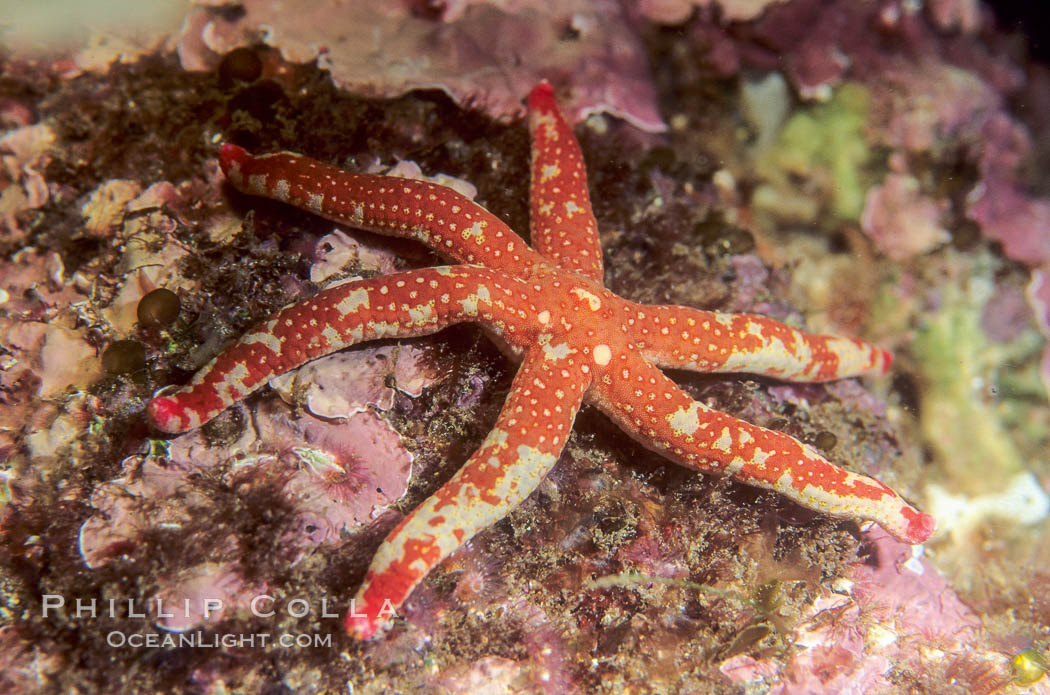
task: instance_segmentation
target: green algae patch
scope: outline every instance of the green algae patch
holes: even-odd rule
[[[841,220],[859,220],[863,208],[866,191],[872,183],[864,171],[872,155],[865,134],[869,116],[871,99],[868,89],[857,83],[847,83],[836,90],[829,102],[802,108],[786,121],[771,145],[759,152],[755,164],[757,173],[765,182],[756,189],[752,203],[755,208],[779,218],[787,217],[796,222],[815,222],[822,212],[829,212]]]
[[[920,402],[920,429],[939,466],[939,481],[926,487],[927,510],[936,517],[940,528],[962,537],[993,519],[1021,526],[1042,521],[1050,510],[1050,500],[1029,467],[1039,455],[1037,443],[1026,439],[1020,425],[1018,397],[1024,400],[1025,394],[1002,389],[1002,378],[1015,366],[1035,359],[1037,344],[1031,339],[1034,331],[1026,330],[1009,342],[994,342],[982,329],[982,315],[990,301],[994,303],[993,264],[978,256],[965,267],[956,268],[955,279],[940,285],[938,309],[921,316],[911,347],[922,386]]]
[[[988,493],[991,480],[1005,480],[1024,469],[1021,455],[1003,422],[1004,406],[998,395],[995,371],[1003,359],[1003,348],[991,343],[981,329],[979,321],[983,302],[975,302],[966,296],[971,293],[948,285],[942,310],[927,317],[916,333],[912,351],[919,364],[924,388],[921,399],[922,431],[951,480],[949,486],[957,492]]]

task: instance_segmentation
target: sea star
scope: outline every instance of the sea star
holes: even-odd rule
[[[496,216],[452,190],[426,182],[349,173],[286,151],[257,157],[234,145],[222,145],[220,163],[229,180],[240,190],[277,199],[340,222],[382,234],[416,239],[458,263],[345,283],[285,309],[214,359],[186,386],[149,402],[148,415],[158,429],[175,434],[201,425],[275,376],[323,355],[369,340],[427,335],[459,322],[477,322],[520,366],[493,430],[460,470],[391,532],[377,551],[345,622],[349,633],[364,640],[379,631],[429,571],[478,532],[506,515],[528,496],[557,462],[582,401],[595,405],[641,444],[680,464],[777,491],[808,507],[836,517],[873,520],[902,542],[920,543],[931,535],[935,523],[880,482],[836,467],[805,443],[718,412],[688,396],[661,371],[661,367],[710,372],[750,372],[796,381],[815,382],[887,370],[891,354],[857,339],[807,334],[758,315],[716,313],[679,306],[646,306],[627,301],[603,287],[602,255],[579,144],[558,110],[550,84],[534,87],[527,102],[532,143],[531,248]]]

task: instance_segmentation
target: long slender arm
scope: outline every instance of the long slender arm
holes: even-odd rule
[[[758,315],[709,312],[681,307],[629,305],[625,310],[625,322],[629,323],[635,342],[646,358],[662,368],[685,369],[702,372],[744,372],[803,382],[820,382],[864,374],[881,374],[888,370],[892,361],[892,354],[859,339],[805,333],[777,321]]]
[[[603,280],[603,262],[596,221],[591,208],[585,167],[580,149],[574,134],[559,112],[551,85],[545,81],[534,87],[528,98],[529,123],[532,136],[531,203],[531,241],[536,250],[564,269],[576,272],[600,284]]]
[[[429,571],[478,532],[502,518],[529,496],[556,462],[566,442],[588,381],[567,371],[564,358],[559,359],[539,350],[526,354],[493,430],[464,466],[448,482],[409,515],[390,534],[378,550],[346,619],[346,630],[357,639],[367,639],[380,630]]]
[[[888,487],[875,479],[847,471],[830,463],[812,448],[782,433],[765,429],[711,409],[688,396],[658,369],[642,360],[623,354],[619,364],[610,364],[610,372],[622,377],[596,381],[591,398],[596,405],[641,444],[680,464],[707,473],[728,475],[743,483],[778,491],[806,507],[832,516],[873,520],[894,537],[906,543],[921,543],[933,533],[935,523],[932,517],[913,508]],[[650,393],[644,408],[627,405]]]
[[[480,265],[517,275],[521,267],[543,262],[542,258],[500,219],[476,203],[448,188],[427,182],[401,178],[351,173],[301,155],[285,152],[254,156],[233,144],[224,144],[220,152],[220,164],[228,179],[240,190],[284,202],[335,221],[389,236],[416,239],[447,258],[459,263]]]
[[[537,310],[527,296],[525,283],[498,272],[475,266],[443,266],[350,282],[322,291],[309,300],[286,307],[266,323],[247,333],[197,373],[190,384],[169,394],[153,398],[147,408],[151,422],[160,430],[174,434],[200,426],[274,377],[309,361],[357,343],[382,338],[406,338],[434,333],[454,323],[477,321],[511,345],[524,349],[528,338],[518,327],[523,317]]]

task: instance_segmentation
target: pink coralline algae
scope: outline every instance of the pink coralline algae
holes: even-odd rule
[[[855,65],[854,52],[868,50],[875,39],[864,37],[870,32],[874,7],[873,3],[835,3],[831,6],[810,0],[802,0],[783,4],[770,4],[754,21],[738,25],[731,32],[716,28],[709,22],[699,22],[693,29],[698,41],[715,49],[718,67],[734,75],[741,67],[749,65],[762,70],[782,69],[788,79],[802,97],[827,99],[831,88],[841,83]]]
[[[21,693],[40,692],[51,676],[66,666],[64,658],[58,654],[49,640],[29,639],[22,635],[14,625],[5,625],[0,628],[0,693]]]
[[[211,200],[197,195],[191,183],[178,187],[167,181],[156,182],[143,190],[139,182],[124,180],[109,180],[97,187],[82,203],[83,229],[92,236],[112,239],[123,251],[114,271],[120,278],[119,288],[100,313],[110,337],[122,337],[130,334],[136,329],[138,304],[144,295],[161,286],[173,291],[196,289],[196,283],[184,277],[178,270],[180,261],[186,257],[187,250],[174,234],[183,220],[183,212],[187,207],[211,204]]]
[[[743,66],[761,70],[781,70],[803,98],[827,99],[832,89],[846,80],[866,81],[896,64],[914,66],[928,60],[939,61],[947,57],[961,67],[971,69],[1002,91],[1018,88],[1024,77],[1010,64],[991,57],[985,48],[961,42],[985,25],[985,17],[972,0],[948,0],[926,4],[925,12],[920,4],[891,0],[887,2],[825,2],[821,0],[795,0],[784,3],[764,3],[763,12],[752,20],[723,27],[709,20],[694,23],[689,29],[699,45],[709,47],[709,61],[725,76],[734,76]],[[902,52],[900,45],[907,45],[907,53]]]
[[[195,509],[205,509],[211,504],[196,474],[220,475],[227,483],[245,492],[261,485],[275,485],[289,509],[281,548],[293,563],[318,545],[338,543],[345,533],[361,528],[404,493],[413,460],[389,425],[373,413],[361,413],[345,421],[328,422],[306,414],[294,418],[280,402],[270,398],[254,409],[250,425],[230,447],[210,447],[199,431],[172,440],[167,459],[134,457],[126,461],[123,476],[96,489],[90,502],[96,513],[83,524],[80,533],[80,550],[86,564],[93,569],[136,550],[148,529],[177,529],[192,523]]]
[[[292,547],[306,548],[337,541],[342,533],[367,523],[404,493],[411,469],[412,457],[402,446],[400,438],[384,420],[371,413],[360,413],[346,420],[327,421],[305,414],[293,418],[286,408],[271,399],[258,405],[252,413],[253,426],[231,447],[236,453],[226,476],[233,485],[250,487],[262,479],[280,480],[285,496],[297,514],[319,522],[317,526],[291,521],[289,541]],[[170,456],[177,465],[221,464],[198,431],[180,437],[172,442]],[[294,537],[301,531],[306,535]]]
[[[150,601],[151,616],[158,627],[169,632],[183,632],[214,624],[238,612],[247,614],[255,597],[267,595],[267,587],[249,585],[232,563],[207,562],[180,571],[160,581],[161,585]]]
[[[844,693],[864,694],[892,689],[895,673],[927,674],[950,671],[962,662],[976,661],[1003,685],[1008,679],[1005,656],[991,649],[981,637],[980,619],[964,603],[921,552],[876,532],[873,536],[876,556],[871,563],[855,564],[850,580],[842,584],[840,593],[817,599],[795,633],[795,648],[785,663],[743,655],[732,657],[722,664],[721,671],[732,683],[758,685],[777,695],[840,695]]]
[[[0,358],[0,459],[14,448],[15,439],[24,434],[39,445],[34,449],[51,457],[56,446],[37,441],[36,436],[53,443],[58,433],[50,431],[57,414],[56,406],[42,399],[58,399],[68,390],[86,388],[100,373],[96,351],[86,340],[86,331],[75,322],[72,309],[85,300],[90,284],[80,273],[68,278],[60,256],[53,252],[44,253],[26,247],[0,263],[0,342],[4,346]]]
[[[81,207],[84,223],[83,227],[86,233],[92,236],[103,237],[109,236],[122,227],[127,205],[141,193],[141,186],[137,181],[115,179],[107,181],[92,192]]]
[[[1018,186],[1002,179],[994,178],[986,181],[972,192],[969,214],[981,227],[986,236],[1002,243],[1004,253],[1008,257],[1031,266],[1040,266],[1050,260],[1050,212],[1050,200],[1034,198]]]
[[[934,24],[943,31],[950,32],[955,31],[970,34],[978,30],[982,22],[982,8],[979,0],[926,0],[925,6]]]
[[[373,407],[383,411],[391,409],[397,391],[413,397],[421,395],[424,389],[440,380],[438,375],[429,364],[422,347],[414,344],[371,347],[329,355],[271,380],[270,384],[288,403],[304,405],[312,414],[322,418],[350,418]],[[394,272],[396,257],[391,251],[338,230],[318,240],[316,247],[317,260],[310,266],[311,281],[333,287],[356,277],[331,282],[351,263],[363,272],[386,274]],[[427,180],[413,164],[406,170],[412,177]]]
[[[35,471],[43,472],[68,451],[93,415],[98,400],[83,391],[101,374],[95,347],[88,342],[88,332],[81,318],[91,286],[91,276],[84,272],[68,273],[60,253],[24,247],[8,254],[0,263],[0,461],[13,460],[15,452],[28,451],[34,458]],[[19,158],[9,152],[0,155],[6,163]],[[2,195],[14,190],[18,184],[11,184]],[[8,479],[9,467],[2,477]]]
[[[357,237],[337,229],[334,232],[321,238],[317,243],[315,249],[316,261],[311,265],[310,278],[313,283],[329,283],[333,277],[342,273],[345,266],[349,263],[355,263],[360,269],[385,274],[395,273],[397,257],[393,252],[375,245],[370,245]]]
[[[980,325],[983,332],[991,340],[998,343],[1008,343],[1018,339],[1030,325],[1032,318],[1032,308],[1038,306],[1038,299],[1033,296],[1028,304],[1023,287],[1011,284],[999,284],[981,311]],[[1039,270],[1033,272],[1031,285],[1035,286]]]
[[[362,413],[343,423],[332,423],[305,417],[282,423],[302,438],[304,445],[291,449],[299,464],[298,469],[288,481],[285,490],[296,509],[319,522],[304,545],[336,542],[342,534],[368,523],[404,493],[411,469],[412,458],[403,447],[397,434],[379,417],[370,413]]]
[[[906,153],[929,153],[940,156],[951,147],[965,147],[981,137],[984,124],[1001,112],[1002,98],[993,87],[974,73],[932,58],[916,64],[897,61],[888,64],[881,70],[871,74],[872,104],[872,137],[882,144]]]
[[[434,682],[445,692],[451,695],[474,695],[478,693],[515,693],[516,684],[522,680],[523,665],[513,660],[495,656],[487,656],[475,662],[444,671],[434,678]]]
[[[33,248],[24,248],[11,255],[8,259],[0,262],[0,304],[6,316],[28,321],[50,322],[75,303],[84,299],[90,286],[88,279],[77,272],[70,278],[60,255],[52,250],[46,252]]]
[[[1034,196],[1023,182],[1020,172],[1023,162],[1031,151],[1031,138],[1023,126],[1003,113],[998,113],[984,122],[978,147],[978,167],[983,179],[969,194],[967,213],[980,227],[985,236],[1001,243],[1004,255],[1029,267],[1032,275],[1027,295],[1042,331],[1050,338],[1050,293],[1046,289],[1046,279],[1050,272],[1050,199]],[[1050,344],[1044,350],[1041,368],[1042,379],[1050,398]]]
[[[163,460],[134,457],[125,462],[125,475],[97,488],[90,499],[96,513],[82,525],[79,536],[80,553],[87,567],[96,569],[121,557],[133,554],[148,531],[160,529],[170,531],[191,525],[197,510],[207,508],[209,501],[187,476],[188,470]],[[181,632],[221,620],[233,611],[246,608],[252,596],[265,592],[265,586],[248,586],[231,561],[205,563],[180,570],[159,580],[159,585],[149,602],[151,616],[157,626],[168,631]],[[216,555],[237,555],[237,539],[231,535],[216,550]],[[208,609],[206,600],[217,601],[216,608]]]
[[[905,260],[928,252],[948,241],[950,237],[942,222],[947,206],[946,202],[935,200],[921,194],[919,181],[912,176],[890,172],[882,183],[868,190],[861,222],[864,231],[881,251],[894,260]]]
[[[390,410],[397,391],[413,396],[419,396],[425,387],[434,383],[433,373],[427,365],[423,348],[414,344],[366,348],[351,352],[333,354],[271,380],[271,385],[286,401],[303,403],[312,414],[325,418],[349,418],[373,406],[381,410]]]
[[[434,3],[432,13],[412,11],[411,3],[346,3],[339,0],[305,0],[290,11],[287,4],[273,0],[241,0],[238,14],[229,13],[227,2],[200,3],[187,19],[179,43],[179,55],[186,69],[212,70],[220,56],[261,36],[290,62],[318,62],[340,87],[371,96],[398,96],[414,89],[442,89],[458,102],[484,108],[497,117],[515,117],[522,113],[521,95],[542,78],[550,78],[569,88],[571,118],[576,121],[593,112],[607,112],[625,119],[646,131],[660,131],[665,127],[656,107],[641,40],[615,0],[596,0]]]
[[[747,21],[755,19],[763,13],[769,5],[785,1],[783,0],[638,0],[637,10],[648,20],[663,24],[679,24],[685,22],[696,8],[712,9],[717,7],[724,21]]]
[[[83,333],[57,324],[49,324],[33,322],[21,322],[12,324],[6,319],[0,319],[0,327],[4,328],[4,343],[12,352],[7,355],[9,366],[14,367],[10,374],[4,374],[0,383],[12,387],[25,376],[33,375],[39,379],[35,394],[43,398],[55,396],[71,386],[85,386],[98,376],[97,358],[94,349],[84,341]]]
[[[50,192],[41,172],[49,159],[49,151],[56,137],[47,125],[38,124],[25,126],[9,131],[0,137],[0,206],[0,239],[20,235],[21,231],[17,219],[18,215],[28,210],[38,209],[48,201]]]
[[[137,457],[126,461],[123,477],[97,487],[91,496],[91,505],[96,513],[81,526],[79,537],[80,552],[88,568],[98,568],[118,557],[134,550],[144,532],[152,527],[176,528],[188,522],[191,517],[190,508],[204,504],[204,498],[194,493],[184,470],[153,459],[142,460]]]

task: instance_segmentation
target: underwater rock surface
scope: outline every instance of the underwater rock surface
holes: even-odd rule
[[[394,3],[333,12],[331,2],[199,1],[166,32],[137,32],[119,23],[75,49],[31,55],[10,35],[0,80],[0,692],[339,692],[1050,693],[1050,678],[1035,679],[1050,644],[1048,493],[1050,489],[1050,138],[1050,69],[1031,61],[977,0],[886,2],[775,0]],[[857,335],[896,352],[891,376],[810,386],[735,376],[673,375],[692,396],[715,408],[800,439],[853,470],[877,476],[938,518],[941,532],[921,549],[901,545],[873,530],[823,517],[768,493],[687,472],[638,447],[595,411],[584,409],[561,462],[523,506],[457,551],[414,592],[387,638],[360,644],[342,635],[342,615],[382,537],[461,465],[490,431],[515,369],[481,331],[462,326],[417,341],[361,346],[288,373],[205,427],[169,440],[147,426],[143,408],[157,389],[185,382],[226,344],[285,305],[347,280],[435,264],[430,252],[235,193],[218,170],[218,143],[229,140],[261,152],[291,149],[354,170],[420,177],[454,186],[527,235],[528,140],[520,100],[543,77],[564,93],[586,156],[610,289],[639,301],[762,313],[810,330]],[[161,287],[178,297],[174,320],[139,322],[140,301]],[[270,643],[220,640],[265,633]]]

